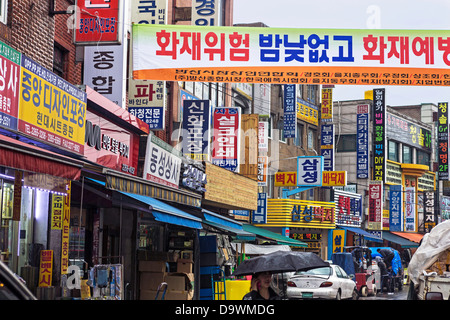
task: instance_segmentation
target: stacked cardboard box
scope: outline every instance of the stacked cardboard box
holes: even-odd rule
[[[167,272],[166,261],[139,261],[140,283],[140,300],[154,300],[156,297],[158,286],[163,282],[167,282],[167,290],[164,296],[164,300],[191,300],[193,297],[193,291],[194,275],[192,272],[192,268],[193,264],[192,260],[182,259],[177,259],[177,272],[173,273]],[[163,287],[158,296],[158,300],[162,298],[164,292]]]

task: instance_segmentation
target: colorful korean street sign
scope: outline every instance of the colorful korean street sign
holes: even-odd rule
[[[67,274],[69,265],[69,254],[70,232],[70,218],[71,196],[71,182],[69,180],[67,193],[64,197],[63,215],[62,228],[61,254],[61,274]]]
[[[449,124],[448,117],[449,116],[448,109],[448,102],[442,102],[438,104],[438,134],[437,138],[438,148],[438,180],[449,180],[449,166],[448,162],[449,144],[449,132],[448,128]]]
[[[446,30],[380,30],[268,28],[242,27],[210,27],[178,25],[162,26],[135,24],[132,31],[134,51],[133,61],[133,75],[135,79],[253,83],[343,84],[356,85],[409,85],[450,86],[450,32]]]
[[[330,187],[347,186],[347,171],[322,171],[322,187]],[[297,172],[276,172],[275,175],[275,182],[274,187],[290,187],[297,186]]]
[[[283,138],[295,138],[297,133],[296,102],[296,84],[285,84],[283,87],[283,100],[284,108],[283,131]]]
[[[358,105],[357,108],[357,163],[356,161],[357,171],[356,169],[358,179],[369,179],[369,105]]]
[[[385,94],[385,89],[374,89],[373,92],[373,160],[373,180],[385,181],[386,163],[386,117]]]
[[[317,186],[322,186],[323,159],[323,157],[319,156],[301,156],[297,158],[297,186],[308,186],[312,187]]]
[[[84,151],[85,125],[87,96],[85,92],[56,75],[22,54],[21,83],[18,130],[23,133],[35,139],[41,140],[51,144],[57,147],[65,149],[75,153],[83,155]]]
[[[39,277],[38,287],[48,287],[52,286],[53,263],[53,250],[42,250],[40,253]]]
[[[413,185],[413,187],[405,187],[405,220],[404,218],[405,224],[404,231],[416,232],[416,204],[417,203],[416,198],[416,189]]]
[[[104,116],[92,111],[87,110],[86,115],[85,148],[85,157],[89,160],[98,164],[118,171],[127,173],[136,176],[137,174],[137,169],[139,153],[139,135],[131,131],[124,126],[114,123]]]
[[[389,231],[399,232],[403,231],[403,186],[401,185],[391,185],[390,188],[389,223]]]
[[[210,104],[209,100],[183,100],[182,140],[182,152],[185,157],[200,161],[209,161],[209,150],[210,146],[209,141],[210,119],[211,115]]]
[[[268,194],[266,193],[258,193],[257,211],[253,211],[252,218],[252,223],[255,224],[263,224],[267,222],[267,204]]]
[[[214,108],[213,120],[214,132],[212,142],[213,147],[212,152],[212,163],[231,171],[238,172],[239,170],[239,155],[240,137],[239,133],[240,129],[240,108]]]
[[[76,0],[76,9],[74,32],[74,43],[80,45],[92,45],[119,44],[121,39],[121,28],[119,24],[124,22],[119,20],[122,18],[122,7],[123,5],[121,0]]]
[[[418,149],[421,149],[426,151],[431,152],[432,148],[432,136],[431,131],[420,126],[389,113],[387,113],[386,124],[386,133],[389,139],[400,141],[405,144],[413,146]]]
[[[213,26],[221,24],[219,19],[221,7],[221,0],[211,0],[207,1],[201,0],[192,0],[192,25],[203,26]]]
[[[374,180],[369,182],[369,203],[368,226],[367,230],[382,230],[382,224],[383,202],[383,182],[379,180]]]
[[[332,253],[337,253],[344,252],[344,246],[346,245],[345,240],[345,230],[338,229],[336,230],[332,230]]]
[[[322,93],[321,114],[321,120],[325,122],[332,121],[333,117],[333,109],[332,88],[322,88]]]
[[[297,98],[297,118],[304,121],[312,124],[318,126],[319,120],[319,116],[318,107],[298,97]]]
[[[353,227],[360,227],[362,220],[362,196],[359,194],[337,190],[334,190],[335,213],[336,215],[336,225],[348,226]]]
[[[258,186],[267,186],[267,180],[268,160],[268,156],[258,156],[257,173]]]
[[[17,51],[0,41],[0,66],[1,64],[0,73],[0,127],[2,127],[16,131],[18,126],[19,95],[20,79],[21,53]]]
[[[423,193],[424,197],[423,204],[424,204],[424,208],[423,212],[424,216],[424,224],[425,232],[430,232],[432,228],[436,226],[437,222],[436,208],[438,203],[438,198],[435,193],[434,190],[430,190]]]
[[[52,195],[51,210],[51,229],[54,230],[62,230],[63,219],[64,201],[64,197],[63,195],[59,195],[54,194]]]
[[[157,137],[152,133],[148,136],[143,178],[154,182],[174,188],[178,188],[179,186],[180,174],[182,162],[182,154],[180,152]]]
[[[330,171],[334,170],[334,145],[335,141],[334,128],[334,124],[322,122],[321,127],[321,155],[324,160],[324,171]]]

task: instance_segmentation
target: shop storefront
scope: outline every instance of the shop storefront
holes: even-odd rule
[[[300,249],[315,252],[325,260],[328,252],[328,230],[336,228],[335,205],[333,202],[323,202],[302,200],[290,199],[268,199],[267,210],[267,223],[254,225],[280,234],[286,237],[304,242],[308,244],[308,248]]]

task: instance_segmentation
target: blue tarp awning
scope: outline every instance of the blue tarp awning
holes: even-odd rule
[[[252,241],[256,239],[256,235],[252,233],[243,230],[242,223],[205,209],[201,209],[204,217],[203,223],[235,234],[238,240],[248,241]]]
[[[167,204],[161,201],[147,196],[129,193],[125,192],[117,191],[117,192],[126,196],[134,199],[151,207],[151,211],[156,221],[187,227],[197,229],[202,229],[202,219],[194,216],[183,211],[177,208]],[[101,185],[105,186],[105,183],[94,179],[88,179]]]
[[[339,228],[353,232],[359,234],[363,236],[370,241],[379,242],[383,243],[383,240],[375,237],[371,234],[364,230],[356,227],[349,227],[339,226]]]

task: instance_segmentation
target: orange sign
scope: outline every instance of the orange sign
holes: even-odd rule
[[[347,171],[322,171],[322,186],[330,187],[337,186],[347,186]],[[275,174],[275,187],[290,187],[297,186],[297,172],[279,172]]]

